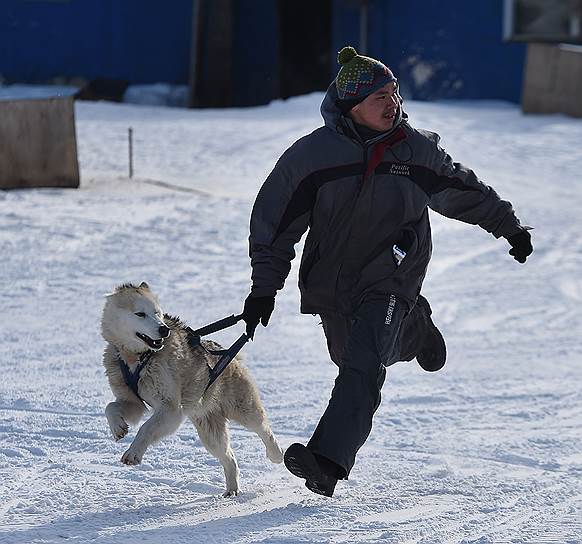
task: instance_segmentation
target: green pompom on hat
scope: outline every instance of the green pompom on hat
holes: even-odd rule
[[[351,46],[347,46],[343,48],[338,52],[338,57],[337,59],[339,64],[343,66],[351,61],[355,57],[358,55],[356,49]]]
[[[358,54],[355,48],[351,46],[346,46],[341,49],[338,54],[338,62],[341,66],[335,81],[339,99],[355,102],[359,102],[365,99],[369,95],[385,85],[396,80],[394,75],[389,68],[379,61],[375,59]]]

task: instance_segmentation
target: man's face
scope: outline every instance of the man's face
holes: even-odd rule
[[[350,110],[350,115],[355,122],[377,131],[387,131],[393,126],[399,106],[398,93],[398,88],[396,82],[391,82],[381,88],[370,95],[365,99]]]

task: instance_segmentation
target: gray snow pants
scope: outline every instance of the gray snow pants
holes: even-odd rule
[[[394,295],[380,299],[376,298],[364,301],[351,317],[335,314],[321,315],[331,360],[340,368],[328,405],[307,446],[310,450],[335,462],[345,471],[344,478],[348,475],[355,461],[356,454],[369,435],[372,427],[372,418],[381,401],[381,389],[385,379],[386,367],[400,360],[399,345],[399,333],[402,322],[409,309],[405,301]]]

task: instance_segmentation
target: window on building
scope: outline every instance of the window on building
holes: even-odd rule
[[[510,41],[582,43],[582,0],[505,0],[504,35],[505,39]]]
[[[504,35],[505,39],[511,41],[582,43],[582,0],[505,0]]]

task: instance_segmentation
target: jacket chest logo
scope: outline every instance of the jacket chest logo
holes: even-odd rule
[[[392,175],[410,177],[410,169],[409,165],[403,164],[395,163],[390,166],[389,174]]]

